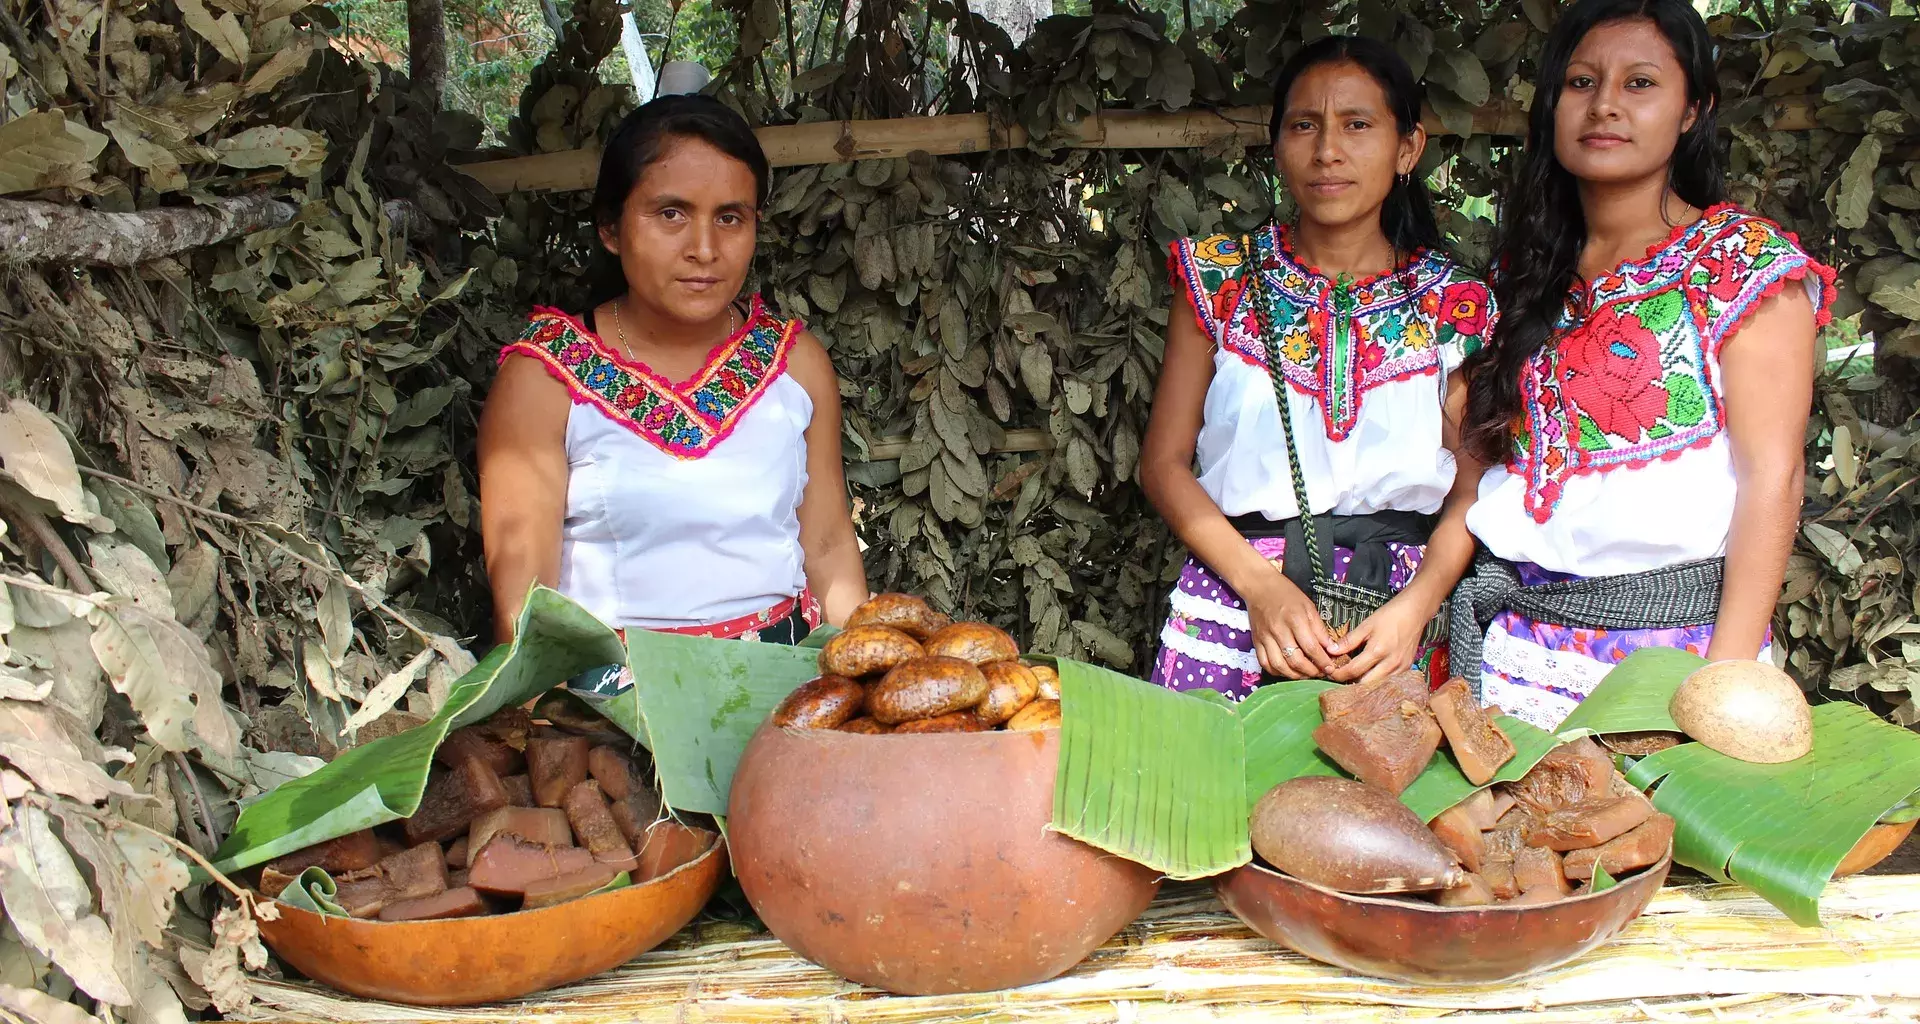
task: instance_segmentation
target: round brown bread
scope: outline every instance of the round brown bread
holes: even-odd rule
[[[866,625],[884,626],[899,630],[920,641],[924,641],[951,622],[947,617],[935,611],[922,599],[916,596],[902,593],[886,593],[875,596],[855,609],[846,622],[848,629]]]
[[[857,681],[838,675],[823,675],[804,683],[789,694],[774,710],[771,720],[774,725],[789,728],[828,729],[837,727],[859,714],[865,699],[865,690]]]
[[[949,713],[931,718],[919,719],[903,723],[894,729],[895,734],[924,733],[945,733],[986,731],[991,728],[970,710]]]
[[[881,723],[891,725],[938,716],[975,707],[986,695],[989,683],[978,667],[961,659],[930,655],[909,661],[894,668],[881,680],[867,688],[866,713]]]
[[[1050,699],[1034,699],[1004,725],[1008,731],[1021,731],[1057,728],[1061,726],[1061,701]]]
[[[1016,661],[998,661],[979,666],[989,685],[987,694],[973,712],[988,726],[998,726],[1008,720],[1035,698],[1039,685],[1036,675],[1030,668]]]
[[[878,735],[892,732],[893,728],[866,716],[861,716],[845,722],[835,727],[836,731],[860,734]]]
[[[857,679],[886,672],[898,665],[924,655],[920,643],[904,633],[887,626],[867,625],[847,629],[828,640],[821,650],[817,661],[822,673]]]
[[[1052,665],[1027,663],[1027,667],[1032,671],[1038,682],[1037,696],[1042,699],[1060,700],[1059,674]]]
[[[976,665],[1017,658],[1020,652],[1014,640],[1004,631],[985,623],[975,622],[961,622],[952,624],[933,635],[926,643],[925,651],[928,655],[960,658]]]

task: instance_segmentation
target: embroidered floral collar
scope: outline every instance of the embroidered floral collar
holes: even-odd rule
[[[787,357],[801,322],[773,317],[757,294],[744,324],[711,352],[704,366],[687,382],[677,386],[645,365],[624,358],[574,316],[549,308],[537,308],[520,338],[502,349],[500,359],[517,353],[537,360],[567,387],[575,404],[589,404],[668,454],[683,459],[699,459],[725,439],[756,400],[784,371]]]

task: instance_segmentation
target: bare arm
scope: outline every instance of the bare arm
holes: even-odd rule
[[[1715,660],[1756,658],[1760,652],[1781,591],[1786,563],[1792,548],[1803,496],[1805,431],[1811,406],[1815,335],[1813,304],[1803,288],[1790,286],[1765,301],[1736,333],[1724,341],[1720,358],[1727,413],[1727,429],[1737,487],[1720,608],[1707,656]]]
[[[565,387],[529,356],[509,356],[500,368],[481,415],[477,442],[483,547],[494,607],[495,641],[509,641],[529,587],[535,582],[555,587],[559,577],[562,527],[568,483],[568,462],[565,447],[566,426],[571,403]]]
[[[1330,639],[1310,599],[1250,545],[1198,483],[1191,467],[1203,418],[1205,397],[1213,376],[1212,343],[1200,329],[1188,297],[1178,296],[1170,312],[1166,351],[1141,452],[1140,478],[1149,500],[1194,555],[1223,579],[1248,605],[1258,659],[1267,672],[1292,678],[1309,678],[1331,670]],[[1290,646],[1299,648],[1291,658],[1281,653]]]
[[[841,626],[854,609],[871,596],[850,512],[844,476],[841,437],[841,399],[838,380],[826,350],[811,333],[800,333],[789,356],[789,372],[808,392],[814,408],[812,420],[805,432],[808,480],[798,514],[806,578],[810,590],[821,603],[826,622]]]

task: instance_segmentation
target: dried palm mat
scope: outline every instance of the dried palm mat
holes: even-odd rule
[[[1830,923],[1823,929],[1800,929],[1743,888],[1703,883],[1671,886],[1617,939],[1571,964],[1514,984],[1449,988],[1415,986],[1354,975],[1298,956],[1249,932],[1200,884],[1169,885],[1143,916],[1068,974],[1047,983],[1004,992],[933,997],[894,997],[852,985],[807,962],[762,931],[734,923],[697,922],[663,946],[619,968],[578,984],[488,1008],[428,1009],[354,1000],[310,983],[264,982],[255,987],[262,1002],[235,1019],[277,1022],[462,1022],[538,1020],[542,1024],[612,1024],[616,1022],[881,1022],[895,1024],[962,1020],[1036,1022],[1180,1022],[1292,1019],[1323,1021],[1448,1018],[1545,1024],[1626,1021],[1913,1021],[1920,1012],[1920,876],[1868,876],[1836,882],[1821,901]]]

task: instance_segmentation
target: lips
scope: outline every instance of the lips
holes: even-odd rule
[[[1353,185],[1353,181],[1345,180],[1310,181],[1307,186],[1309,190],[1319,194],[1328,195],[1335,194]]]
[[[1624,137],[1612,133],[1602,132],[1596,132],[1580,136],[1580,142],[1584,145],[1600,148],[1611,148],[1625,144],[1629,141]]]
[[[684,286],[696,291],[705,291],[721,283],[719,278],[697,277],[699,278],[682,278],[678,281]]]

